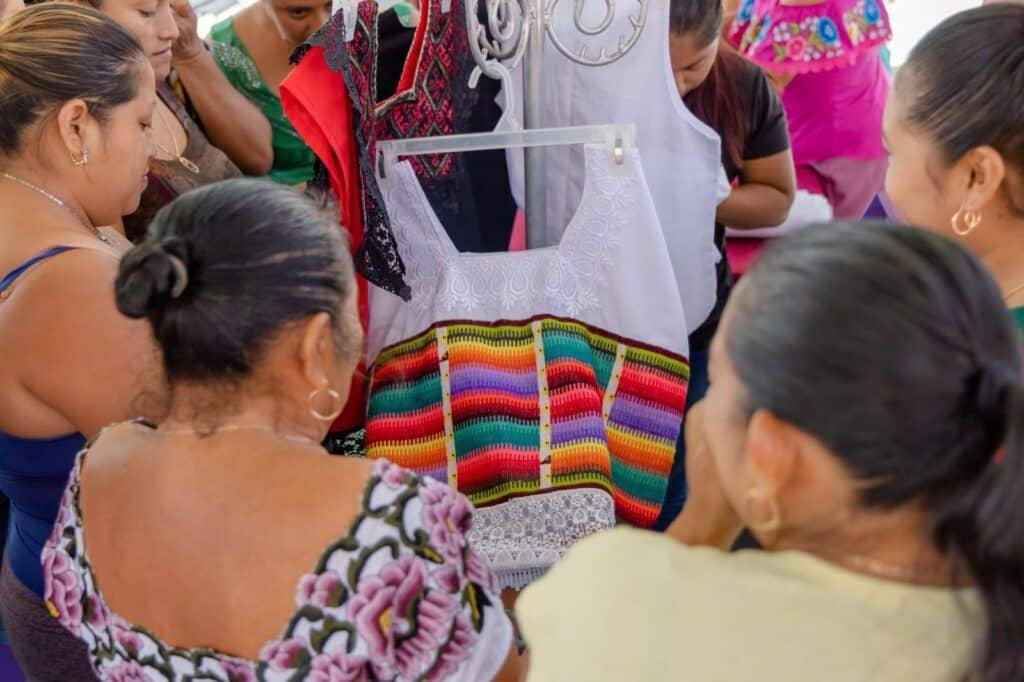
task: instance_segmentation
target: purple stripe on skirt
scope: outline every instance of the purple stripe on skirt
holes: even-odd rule
[[[653,404],[640,402],[624,397],[620,397],[615,400],[610,417],[610,421],[640,432],[675,442],[678,437],[679,431],[682,421],[682,416]]]
[[[498,370],[475,366],[452,367],[450,381],[452,396],[471,390],[496,390],[510,393],[522,397],[535,396],[538,392],[538,382],[536,372],[515,372],[508,370]]]
[[[574,419],[557,421],[553,422],[551,429],[553,448],[569,443],[581,441],[591,441],[606,442],[605,426],[602,417],[595,415],[591,415]]]

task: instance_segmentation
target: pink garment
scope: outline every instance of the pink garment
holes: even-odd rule
[[[525,216],[522,210],[517,210],[515,217],[508,250],[511,252],[524,251],[527,247],[526,231]]]
[[[796,170],[798,188],[824,197],[831,203],[835,220],[861,220],[874,198],[883,190],[888,164],[888,158],[884,156],[871,159],[858,159],[843,157],[835,157],[817,163],[797,165]]]
[[[891,81],[879,55],[878,47],[859,56],[854,65],[830,70],[797,75],[783,91],[782,98],[789,122],[792,147],[796,164],[813,164],[838,157],[860,160],[875,159],[887,156],[882,140],[882,119]]]
[[[730,265],[736,280],[743,276],[754,264],[763,250],[771,241],[770,239],[758,238],[734,238],[730,237],[727,241],[727,249]]]
[[[873,159],[885,156],[881,135],[882,117],[891,81],[878,51],[892,36],[888,15],[881,0],[827,0],[811,5],[795,6],[785,5],[779,0],[745,0],[728,35],[745,57],[772,73],[795,76],[781,93],[790,128],[793,153],[797,165],[812,164],[838,157],[853,159]]]

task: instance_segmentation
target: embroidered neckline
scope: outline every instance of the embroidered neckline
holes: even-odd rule
[[[81,534],[81,544],[78,559],[83,569],[88,572],[92,580],[92,593],[103,609],[128,629],[145,635],[151,640],[161,645],[167,659],[175,655],[195,662],[207,656],[245,664],[256,668],[263,662],[258,658],[250,659],[226,653],[211,647],[180,647],[169,644],[155,633],[113,612],[104,597],[95,571],[88,557],[86,534],[80,499],[81,475],[87,453],[94,442],[102,436],[102,432],[80,452],[74,469],[71,500],[74,517],[73,522]],[[381,480],[380,470],[389,463],[385,460],[379,460],[367,482],[360,497],[359,513],[353,519],[344,536],[329,545],[319,556],[312,569],[314,573],[325,564],[341,544],[356,541],[355,534],[366,515],[363,510],[369,507],[370,496]],[[303,611],[300,606],[292,612],[282,629],[280,636],[268,639],[263,646],[282,640],[287,636],[295,619]],[[53,614],[57,607],[47,601],[47,609]],[[134,420],[128,423],[150,424],[141,420]]]

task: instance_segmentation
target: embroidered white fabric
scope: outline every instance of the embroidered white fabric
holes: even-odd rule
[[[619,50],[620,42],[633,34],[639,9],[637,2],[550,3],[550,25],[545,44],[542,94],[544,126],[556,127],[631,122],[637,127],[637,144],[672,263],[689,331],[697,329],[707,318],[715,305],[717,286],[715,265],[719,256],[713,242],[721,157],[719,136],[687,110],[676,88],[669,55],[669,0],[649,0],[645,26],[630,51],[617,61],[600,67],[582,66],[558,51],[550,36],[553,32],[571,52],[594,58],[604,49],[609,55]],[[583,181],[577,147],[552,147],[545,152],[548,226],[564,225],[580,197]],[[517,149],[507,152],[513,192],[523,206],[523,151]],[[608,30],[585,34],[576,29],[576,22],[589,27],[603,26],[609,13]],[[514,118],[522,120],[522,98],[514,98]],[[521,87],[521,65],[514,74],[517,93]]]
[[[685,320],[665,244],[636,150],[627,152],[621,165],[615,163],[606,147],[592,146],[585,149],[585,179],[582,198],[558,245],[519,253],[461,253],[456,250],[430,206],[408,162],[398,163],[380,184],[413,295],[408,305],[383,290],[371,287],[368,359],[372,362],[383,348],[411,337],[443,320],[524,320],[543,314],[575,319],[620,336],[639,340],[684,356],[688,354]]]
[[[564,556],[574,543],[592,534],[615,527],[614,498],[606,490],[587,488],[552,491],[514,499],[492,507],[478,508],[474,513],[473,526],[468,536],[473,548],[486,559],[497,576],[501,587],[519,590],[543,576],[547,570]]]

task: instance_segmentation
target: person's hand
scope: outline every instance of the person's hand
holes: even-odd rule
[[[688,495],[683,511],[667,532],[671,536],[689,545],[711,545],[727,548],[743,528],[743,522],[732,506],[723,488],[708,442],[704,422],[704,404],[702,400],[688,410],[685,424],[686,464]]]
[[[194,61],[206,50],[204,44],[198,33],[198,18],[188,0],[172,0],[174,15],[180,34],[172,49],[173,64],[178,65]]]

